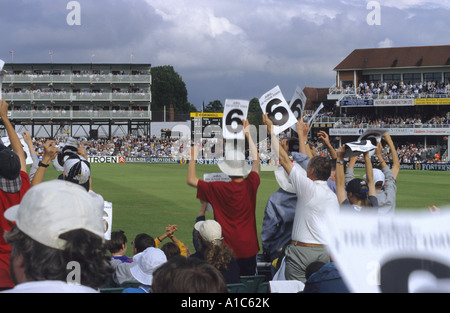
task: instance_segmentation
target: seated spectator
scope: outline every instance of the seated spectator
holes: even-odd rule
[[[176,244],[172,242],[166,242],[161,248],[161,249],[165,254],[167,258],[167,260],[169,260],[173,257],[177,256],[181,256],[181,252],[179,246]]]
[[[96,209],[96,204],[86,191],[77,185],[59,180],[52,180],[38,185],[30,189],[23,198],[20,204],[10,208],[5,214],[6,218],[17,225],[5,235],[5,239],[12,246],[11,261],[11,272],[14,279],[15,288],[4,292],[21,293],[93,293],[106,282],[113,271],[109,264],[106,254],[106,247],[103,241],[103,221],[101,212]]]
[[[187,258],[180,256],[171,259],[154,271],[153,275],[152,288],[154,293],[227,293],[227,287],[223,276],[215,267],[203,260],[191,257]]]
[[[153,274],[155,270],[167,261],[165,253],[161,249],[150,247],[140,253],[136,254],[133,258],[133,263],[130,268],[130,271],[134,280],[135,280],[142,284],[141,286],[134,288],[126,288],[122,293],[152,293],[151,287],[153,279]]]
[[[111,232],[111,239],[107,241],[107,247],[111,254],[112,260],[117,260],[121,262],[122,263],[131,263],[133,262],[133,258],[131,258],[125,255],[127,250],[127,238],[124,232],[125,231],[120,230],[119,231],[115,231]]]
[[[134,256],[144,251],[150,247],[155,247],[155,243],[154,239],[150,235],[143,233],[137,235],[132,243],[133,247],[133,262],[130,263],[114,262],[111,263],[115,270],[112,276],[113,281],[117,286],[127,281],[134,280],[133,276],[131,272],[131,266],[134,261]]]
[[[334,262],[330,262],[325,264],[318,269],[311,273],[309,277],[305,283],[305,286],[302,293],[348,293],[350,292],[344,281],[341,276]]]
[[[240,270],[232,251],[229,247],[222,242],[223,239],[222,234],[222,229],[219,223],[214,220],[198,221],[193,227],[199,232],[198,241],[200,250],[190,256],[196,258],[205,260],[219,270],[224,277],[227,284],[236,283],[240,283]]]
[[[185,245],[174,235],[175,231],[177,231],[178,230],[177,225],[168,225],[165,230],[164,234],[155,238],[155,247],[158,248],[161,242],[167,237],[171,239],[173,243],[177,245],[179,247],[180,253],[180,254],[184,256],[188,256],[187,253],[187,249]]]

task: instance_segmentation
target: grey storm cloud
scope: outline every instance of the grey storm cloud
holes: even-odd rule
[[[54,62],[89,62],[94,54],[93,62],[128,63],[132,54],[134,63],[149,63],[153,66],[172,65],[187,84],[189,101],[197,106],[217,99],[223,101],[227,98],[249,98],[258,97],[276,85],[280,86],[286,98],[290,98],[297,85],[304,87],[331,87],[335,81],[334,67],[354,49],[397,46],[436,45],[446,44],[449,37],[448,18],[450,1],[420,0],[374,1],[380,5],[381,25],[369,26],[366,19],[371,10],[366,7],[369,1],[351,0],[318,1],[282,0],[227,0],[223,1],[213,0],[79,0],[81,25],[69,26],[66,21],[68,0],[0,0],[0,60],[11,61],[9,51],[14,50],[14,62],[50,62],[48,51],[52,49]]]

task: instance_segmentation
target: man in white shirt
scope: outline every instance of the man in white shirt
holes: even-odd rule
[[[327,182],[331,172],[331,167],[329,162],[325,158],[317,156],[312,158],[309,163],[306,171],[296,166],[294,167],[286,152],[278,146],[279,144],[278,139],[273,134],[273,125],[267,115],[263,115],[263,123],[268,126],[268,132],[272,138],[272,146],[279,154],[279,160],[281,165],[287,173],[292,184],[295,188],[297,196],[297,202],[294,220],[291,243],[286,247],[285,254],[285,277],[289,280],[298,280],[302,282],[306,282],[305,271],[306,267],[311,263],[315,261],[329,262],[330,258],[327,250],[325,246],[325,242],[322,231],[327,215],[333,213],[339,213],[339,204],[335,193],[328,187]],[[297,125],[300,143],[306,139],[302,137],[301,127],[305,127],[302,120]]]

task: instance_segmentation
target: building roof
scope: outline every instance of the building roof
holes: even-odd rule
[[[428,46],[410,47],[388,48],[362,49],[356,49],[349,55],[338,65],[334,69],[335,71],[350,70],[377,69],[395,68],[416,67],[441,67],[446,66],[450,67],[450,45],[445,46]]]

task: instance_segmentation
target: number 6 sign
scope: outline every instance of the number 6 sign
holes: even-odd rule
[[[269,119],[273,122],[274,126],[274,130],[275,134],[279,134],[296,123],[297,119],[284,98],[278,85],[271,90],[267,92],[259,99],[261,108],[264,113],[268,113]]]
[[[243,129],[243,125],[242,120],[247,118],[248,111],[249,105],[249,101],[245,100],[232,100],[226,99],[224,109],[223,120],[222,124],[223,126],[223,139],[244,139]]]

